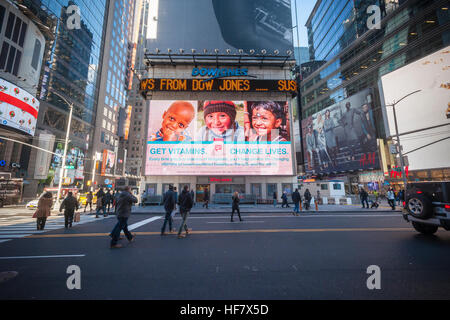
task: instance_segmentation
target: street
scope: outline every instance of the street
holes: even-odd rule
[[[450,299],[450,257],[448,253],[450,246],[450,233],[440,230],[433,236],[428,237],[417,233],[397,212],[351,210],[336,212],[308,212],[295,217],[287,209],[285,212],[242,213],[243,223],[236,219],[231,223],[229,214],[191,214],[187,223],[193,232],[184,239],[178,239],[175,234],[161,236],[160,231],[163,221],[161,214],[134,213],[129,220],[129,229],[136,234],[136,241],[130,244],[125,238],[119,242],[125,246],[120,249],[110,249],[108,235],[116,222],[115,216],[96,219],[91,215],[82,215],[81,223],[68,230],[64,229],[62,215],[48,222],[50,229],[39,233],[34,228],[34,219],[27,223],[2,225],[0,235],[10,240],[0,243],[0,273],[15,271],[13,277],[0,283],[0,299],[147,299],[190,300],[217,299],[248,300],[347,299]],[[374,264],[380,268],[380,289],[369,290],[367,284],[370,275],[366,269]],[[67,284],[72,272],[67,272],[68,266],[77,265],[80,271],[80,289],[69,289]],[[179,227],[181,220],[177,213],[174,222],[175,229]],[[11,240],[11,232],[18,237]]]

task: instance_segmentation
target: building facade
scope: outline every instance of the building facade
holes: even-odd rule
[[[397,175],[392,175],[392,171],[398,171],[398,163],[389,150],[392,140],[386,129],[386,122],[383,113],[386,107],[380,87],[382,77],[420,59],[448,46],[450,33],[448,1],[421,1],[330,1],[318,1],[307,23],[311,59],[319,62],[317,70],[303,78],[301,85],[302,128],[304,133],[304,172],[309,178],[326,179],[340,178],[346,182],[346,192],[357,192],[358,186],[365,186],[371,190],[380,189],[389,185],[397,186],[402,179]],[[366,8],[375,4],[380,10],[380,25],[369,29],[368,22],[371,18]],[[430,180],[434,177],[430,171],[425,179],[413,172],[409,172],[408,180]],[[448,168],[439,168],[439,179],[448,179]],[[357,118],[364,114],[371,123],[369,132],[363,118]]]

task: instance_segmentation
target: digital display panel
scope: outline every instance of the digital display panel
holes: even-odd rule
[[[291,121],[289,104],[285,101],[179,101],[151,100],[148,124],[148,138],[146,152],[145,175],[214,175],[220,172],[221,175],[293,175],[293,158],[291,139]]]

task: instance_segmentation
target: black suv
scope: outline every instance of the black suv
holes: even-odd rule
[[[408,184],[406,194],[405,196],[403,216],[405,220],[412,223],[413,227],[419,232],[425,234],[433,234],[441,227],[450,232],[450,181],[446,181],[444,182],[417,182]]]

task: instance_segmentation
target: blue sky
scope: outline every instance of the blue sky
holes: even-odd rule
[[[295,5],[297,6],[298,32],[298,35],[300,46],[304,47],[308,46],[307,34],[307,30],[305,26],[307,20],[309,16],[312,11],[317,0],[291,0],[291,4],[293,20],[293,26],[296,26]],[[293,29],[294,46],[297,46],[297,28]]]

